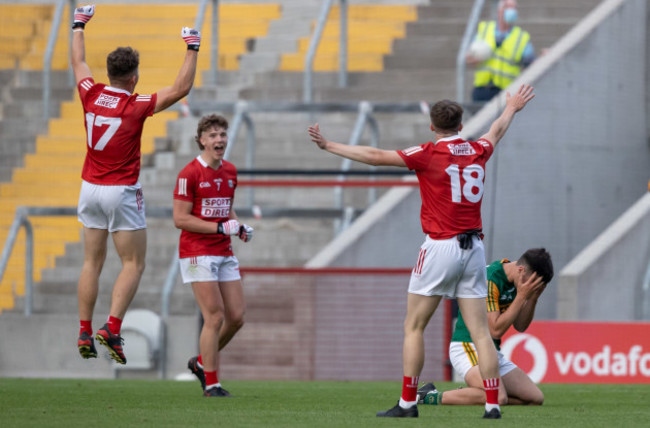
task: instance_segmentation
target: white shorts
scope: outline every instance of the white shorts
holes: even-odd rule
[[[137,230],[146,228],[145,209],[143,194],[140,184],[130,185],[97,185],[82,181],[81,189],[77,209],[78,219],[86,228],[101,229],[106,229],[110,232],[125,230]]]
[[[474,366],[478,365],[478,355],[475,347],[472,342],[459,342],[450,342],[449,351],[450,360],[456,372],[464,379],[468,371]],[[517,367],[517,366],[506,358],[501,352],[497,352],[498,356],[499,374],[502,377]]]
[[[224,256],[198,256],[179,259],[181,275],[184,283],[203,282],[211,282],[216,281],[223,282],[241,280],[238,259],[234,256],[222,257]]]
[[[427,236],[425,241],[421,247],[417,263],[411,274],[408,291],[409,293],[427,296],[438,295],[453,298],[487,298],[487,281],[486,264],[483,241],[474,235],[472,250],[462,250],[456,237],[443,240],[435,240]]]

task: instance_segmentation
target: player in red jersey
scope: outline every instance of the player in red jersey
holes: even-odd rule
[[[183,283],[191,283],[194,295],[204,320],[199,343],[200,355],[189,359],[188,368],[200,379],[205,397],[227,397],[231,395],[220,385],[218,375],[220,350],[226,346],[243,324],[245,305],[238,261],[232,252],[231,235],[236,235],[244,242],[251,241],[254,228],[239,223],[233,204],[237,180],[237,171],[233,164],[223,159],[228,141],[228,121],[221,116],[213,114],[202,118],[199,122],[195,139],[202,152],[179,173],[174,191],[173,214],[175,226],[181,230],[179,256]]]
[[[507,93],[505,110],[493,123],[488,132],[476,142],[463,140],[460,136],[463,109],[459,104],[445,99],[431,106],[431,129],[435,134],[435,142],[430,142],[400,151],[385,150],[364,146],[351,146],[330,141],[323,136],[317,123],[307,129],[311,138],[320,148],[337,155],[366,164],[405,167],[416,171],[422,200],[421,223],[426,237],[410,279],[407,301],[407,314],[404,324],[403,365],[404,372],[402,394],[398,404],[387,411],[376,414],[382,417],[417,417],[417,387],[424,360],[423,332],[443,296],[457,298],[459,307],[478,352],[481,363],[480,371],[486,390],[486,409],[483,418],[501,418],[498,402],[499,379],[497,353],[488,329],[486,301],[487,290],[485,257],[481,231],[482,224],[480,210],[484,187],[485,165],[496,145],[502,138],[514,117],[534,96],[532,86],[522,85],[514,96]]]
[[[194,82],[200,38],[200,32],[184,27],[180,33],[187,44],[187,53],[174,84],[150,95],[133,94],[138,79],[139,54],[131,48],[117,48],[107,56],[107,69],[110,85],[95,83],[90,69],[85,60],[84,25],[94,16],[94,4],[75,9],[71,62],[84,112],[87,135],[87,152],[82,173],[82,184],[78,207],[78,217],[84,227],[84,261],[78,284],[78,293],[80,324],[79,351],[83,358],[96,358],[97,354],[92,335],[92,318],[97,297],[99,277],[105,260],[109,232],[122,263],[122,269],[114,284],[108,321],[97,333],[96,339],[108,348],[112,358],[120,364],[126,364],[120,333],[122,320],[136,291],[145,266],[146,244],[146,226],[142,191],[139,182],[141,134],[146,118],[169,107],[187,95]]]

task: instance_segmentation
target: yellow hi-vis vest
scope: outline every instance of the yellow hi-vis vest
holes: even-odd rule
[[[474,87],[487,86],[491,81],[497,88],[504,89],[520,74],[520,63],[524,50],[530,39],[530,34],[517,26],[513,27],[508,35],[497,49],[495,35],[496,21],[481,21],[478,26],[478,37],[492,47],[492,56],[481,64],[475,74]]]

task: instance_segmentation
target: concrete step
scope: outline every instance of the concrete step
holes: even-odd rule
[[[43,93],[42,88],[35,86],[28,86],[26,87],[16,87],[10,88],[9,92],[12,99],[20,101],[27,100],[43,100]],[[73,89],[67,86],[61,87],[52,85],[50,96],[52,100],[58,100],[59,102],[73,99]]]
[[[441,88],[431,87],[424,90],[420,88],[397,87],[385,87],[371,91],[366,88],[341,88],[315,89],[312,94],[313,102],[358,102],[362,100],[385,103],[418,102],[423,99],[428,100],[435,100],[455,97],[455,87]],[[241,97],[245,99],[262,101],[279,100],[293,102],[302,102],[303,89],[265,88],[259,88],[249,88],[241,91]],[[412,63],[418,63],[415,58]]]
[[[28,135],[35,136],[40,133],[46,132],[47,128],[47,122],[38,117],[34,117],[29,120],[25,120],[24,118],[6,118],[0,121],[0,136],[4,141],[4,138],[10,138],[19,135]]]
[[[32,118],[41,118],[43,113],[44,104],[42,100],[15,100],[11,102],[8,102],[3,105],[3,118],[19,118],[23,119],[27,117]],[[61,105],[60,100],[52,99],[49,104],[49,111],[50,117],[60,117]]]

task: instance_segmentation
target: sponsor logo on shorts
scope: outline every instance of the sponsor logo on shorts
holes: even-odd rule
[[[116,108],[121,98],[102,93],[97,99],[94,104],[98,106],[107,108],[114,109]]]
[[[142,211],[144,204],[143,194],[142,189],[137,189],[136,192],[136,199],[137,207],[138,211]]]

